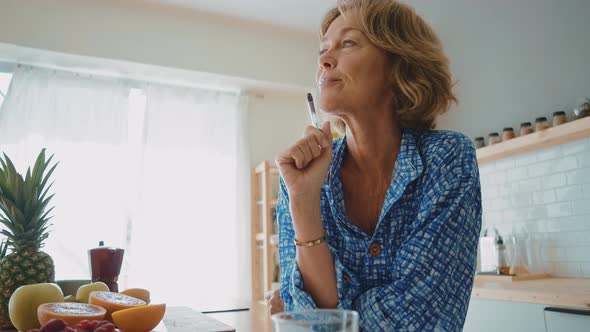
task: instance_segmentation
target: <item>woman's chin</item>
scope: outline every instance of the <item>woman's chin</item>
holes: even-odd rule
[[[330,113],[334,113],[338,110],[340,105],[341,105],[341,101],[337,99],[327,98],[320,98],[319,105],[320,109],[324,112],[330,114]]]

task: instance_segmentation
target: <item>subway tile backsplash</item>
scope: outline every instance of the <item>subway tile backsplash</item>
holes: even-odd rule
[[[540,150],[522,155],[480,165],[483,207],[483,229],[495,227],[504,238],[514,234],[521,236],[526,233],[530,237],[541,239],[540,254],[544,271],[559,277],[590,277],[590,137],[558,146]]]

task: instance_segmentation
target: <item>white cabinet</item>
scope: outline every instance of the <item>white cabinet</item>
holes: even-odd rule
[[[470,304],[463,332],[545,332],[545,328],[544,311],[545,305],[531,304],[518,302],[475,299],[471,298]]]
[[[586,332],[590,331],[590,310],[584,310],[561,308],[551,307],[547,307],[544,312],[545,314],[546,332],[560,332],[564,331],[571,332]]]
[[[561,332],[565,331],[570,332],[590,332],[590,310],[571,309],[569,308],[519,302],[493,300],[479,299],[472,298],[470,303],[464,328],[464,332]]]

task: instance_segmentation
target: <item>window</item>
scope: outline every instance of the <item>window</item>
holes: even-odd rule
[[[246,122],[239,96],[212,90],[162,85],[72,74],[32,67],[18,67],[12,75],[2,75],[4,84],[0,86],[4,94],[10,80],[20,96],[6,101],[0,126],[0,151],[12,156],[19,171],[30,165],[43,146],[60,163],[53,176],[55,196],[51,203],[55,206],[52,231],[43,250],[53,257],[56,268],[56,279],[84,279],[89,277],[87,250],[96,246],[102,239],[107,245],[125,248],[124,263],[119,280],[119,288],[142,287],[152,290],[155,301],[185,305],[207,310],[221,310],[241,307],[250,303],[248,252],[249,248],[247,215],[242,203],[248,200],[247,186],[249,170],[242,133]]]
[[[0,72],[0,107],[1,107],[6,96],[10,82],[12,77],[12,73],[10,73]]]

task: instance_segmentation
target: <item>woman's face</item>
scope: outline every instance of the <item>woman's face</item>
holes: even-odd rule
[[[316,75],[316,79],[320,92],[319,104],[321,109],[331,114],[337,115],[360,109],[365,110],[374,108],[392,97],[390,80],[391,66],[385,51],[376,47],[367,37],[362,29],[359,17],[355,10],[347,11],[345,16],[341,15],[332,22],[321,41],[320,46],[319,66]]]

